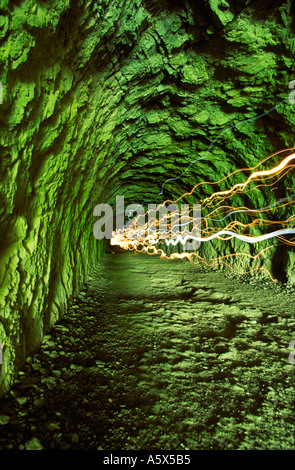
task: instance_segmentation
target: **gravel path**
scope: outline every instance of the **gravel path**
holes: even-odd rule
[[[45,338],[40,349],[28,359],[11,392],[0,401],[0,449],[57,449],[154,450],[261,449],[295,449],[294,430],[294,365],[289,362],[289,342],[295,338],[294,288],[275,286],[269,281],[251,281],[233,278],[228,272],[207,272],[185,261],[167,260],[131,253],[107,255],[97,266],[88,282],[63,319],[56,324]]]

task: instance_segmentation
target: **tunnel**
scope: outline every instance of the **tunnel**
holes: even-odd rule
[[[294,450],[294,357],[295,231],[293,214],[295,145],[294,2],[274,0],[109,0],[0,0],[0,118],[1,124],[0,197],[0,449],[5,450],[148,450]],[[145,216],[152,205],[171,203],[199,207],[197,248],[188,250],[182,242],[167,244],[167,238],[119,238],[117,198],[124,202],[122,228],[136,220],[124,212],[126,206],[142,207]],[[109,237],[94,230],[106,206],[110,208]],[[170,236],[173,228],[170,215]]]

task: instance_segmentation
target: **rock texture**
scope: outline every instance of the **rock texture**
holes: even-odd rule
[[[230,278],[218,272],[208,272],[190,263],[130,253],[106,256],[101,260],[65,317],[54,325],[36,354],[29,356],[13,388],[0,404],[0,449],[93,450],[156,450],[294,450],[294,365],[289,362],[289,342],[295,327],[294,306],[295,290],[274,286],[272,282]],[[271,296],[273,300],[270,306],[264,300]]]
[[[82,0],[42,2],[30,0],[18,1],[1,0],[0,9],[0,78],[3,88],[3,102],[0,106],[1,133],[0,282],[0,340],[4,346],[4,361],[1,368],[0,385],[1,393],[7,391],[23,361],[40,343],[46,331],[63,313],[70,300],[79,290],[104,248],[92,235],[94,206],[100,202],[114,203],[115,195],[124,195],[127,202],[154,200],[166,179],[178,176],[192,160],[204,155],[213,139],[232,124],[262,114],[288,96],[288,84],[293,77],[294,29],[291,15],[293,2],[204,0],[199,2],[163,0],[100,0],[93,2]],[[249,122],[222,134],[207,159],[193,165],[183,178],[165,185],[164,196],[175,198],[201,180],[217,180],[235,169],[253,165],[272,152],[294,145],[294,107],[285,103],[262,119]],[[265,263],[276,264],[278,274],[283,266],[287,276],[294,278],[294,254],[284,251]],[[253,204],[267,201],[269,193],[265,191]],[[206,250],[222,253],[223,248],[215,244]],[[205,195],[196,193],[196,200]],[[286,188],[281,185],[282,198]]]

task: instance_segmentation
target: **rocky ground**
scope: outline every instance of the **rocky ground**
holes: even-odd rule
[[[56,324],[45,338],[41,348],[27,360],[12,391],[0,401],[0,449],[62,449],[147,450],[268,449],[295,449],[294,432],[294,365],[289,360],[289,342],[295,339],[294,290],[291,286],[274,285],[271,281],[258,281],[233,277],[229,272],[207,272],[185,261],[167,260],[131,253],[105,255],[64,318]]]

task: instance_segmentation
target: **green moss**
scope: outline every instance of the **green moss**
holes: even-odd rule
[[[168,8],[168,2],[158,1],[154,11],[143,1],[131,1],[124,10],[120,2],[53,1],[49,4],[27,0],[22,2],[2,1],[0,23],[0,55],[4,103],[0,105],[1,135],[1,186],[0,231],[2,247],[0,262],[2,315],[7,321],[6,329],[11,345],[4,357],[17,358],[1,386],[5,391],[15,375],[18,367],[49,326],[62,314],[70,298],[78,291],[91,267],[103,251],[92,236],[93,208],[99,202],[114,201],[116,194],[125,194],[127,203],[155,199],[166,179],[180,175],[190,162],[206,155],[206,160],[195,163],[184,177],[165,186],[164,196],[177,197],[199,182],[221,179],[235,169],[254,165],[271,153],[293,145],[294,111],[287,103],[263,119],[247,123],[225,132],[226,128],[268,110],[289,93],[288,84],[292,78],[294,44],[286,11],[273,6],[266,20],[257,20],[251,6],[234,15],[231,2],[208,0],[206,18],[189,8]],[[202,247],[205,258],[215,257],[242,248],[237,240],[225,248],[218,242]],[[254,191],[248,199],[237,198],[236,204],[265,205],[273,197],[269,188],[260,193]],[[211,186],[200,186],[191,201],[198,201],[214,191]],[[287,263],[288,276],[293,280],[292,252]],[[250,267],[246,259],[236,263],[239,269]],[[205,152],[214,139],[218,139],[209,154]],[[272,267],[272,259],[264,258],[265,266]],[[25,315],[27,319],[25,332],[20,325]]]

